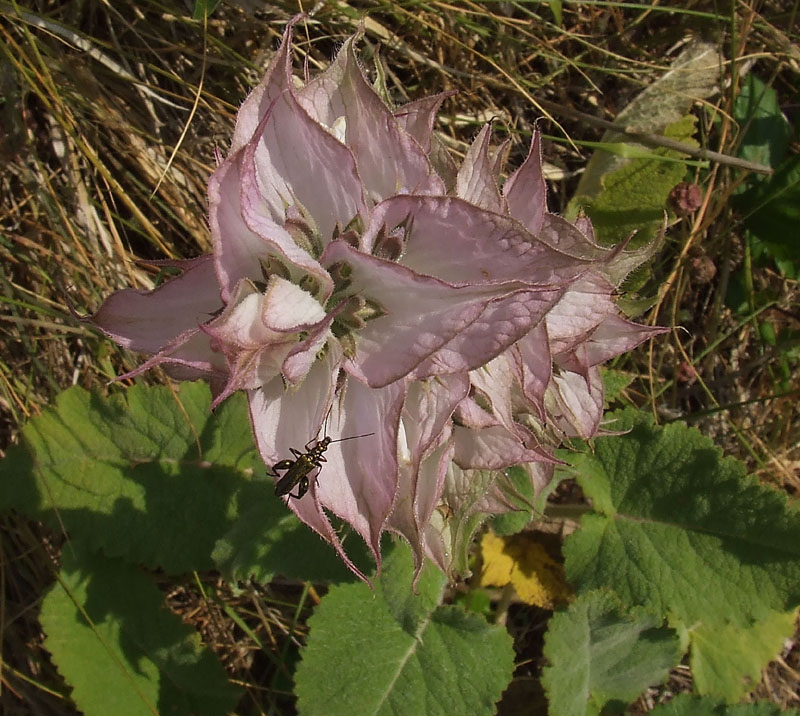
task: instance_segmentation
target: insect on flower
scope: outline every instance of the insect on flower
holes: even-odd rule
[[[327,435],[320,440],[312,439],[305,446],[305,453],[291,447],[290,450],[295,459],[280,460],[272,466],[272,472],[267,471],[267,474],[278,479],[275,485],[275,494],[280,497],[287,495],[296,499],[301,499],[309,489],[309,475],[314,468],[319,468],[315,480],[322,468],[322,462],[327,462],[324,453],[330,444],[370,436],[376,433],[370,433],[333,440]],[[297,494],[290,492],[297,485]],[[285,471],[282,476],[278,475],[278,470]]]

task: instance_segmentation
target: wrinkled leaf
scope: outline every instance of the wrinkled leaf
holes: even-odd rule
[[[746,629],[758,621],[773,634],[761,637],[774,644],[777,614],[793,610],[800,601],[800,522],[797,512],[788,511],[784,496],[749,479],[741,462],[721,456],[720,450],[697,431],[676,423],[658,429],[643,415],[624,410],[614,428],[632,427],[626,435],[597,439],[595,452],[569,456],[581,485],[596,511],[583,517],[580,530],[567,538],[564,548],[568,580],[582,593],[597,588],[614,589],[628,606],[641,606],[658,618],[669,617],[672,624],[689,630],[693,660],[716,661],[716,675],[708,671],[704,691],[736,699],[742,688],[731,688],[730,669],[738,669],[740,685],[752,669],[752,660],[743,659],[742,651],[750,648],[740,639],[730,641],[726,653],[706,653],[712,632],[730,628]],[[691,630],[700,623],[705,628],[700,638],[693,636]],[[769,660],[759,648],[761,667]]]
[[[605,402],[607,406],[617,400],[625,390],[636,378],[636,375],[615,369],[605,368],[601,370],[605,392]]]
[[[440,606],[445,578],[433,568],[424,569],[418,584],[418,595],[412,592],[413,561],[407,547],[398,545],[384,562],[383,571],[373,591],[363,583],[333,587],[324,598],[309,621],[310,635],[296,674],[296,689],[299,711],[306,716],[322,715],[329,716],[359,714],[387,715],[422,714],[429,716],[459,714],[493,714],[495,703],[510,680],[513,668],[513,651],[510,637],[504,629],[488,625],[483,618],[454,607]],[[334,679],[331,674],[332,664],[337,672]]]
[[[173,573],[213,568],[211,553],[216,540],[232,528],[236,518],[236,493],[256,470],[265,470],[254,448],[243,396],[233,396],[212,415],[209,388],[203,383],[184,383],[176,395],[164,387],[133,387],[123,394],[106,399],[75,386],[59,395],[54,406],[29,422],[22,431],[23,445],[0,464],[1,508],[13,507],[110,555]]]
[[[788,634],[793,633],[796,612],[791,611],[786,613],[773,613],[765,619],[744,628],[727,625],[721,627],[700,625],[692,630],[693,647],[691,660],[692,674],[698,692],[718,696],[730,702],[734,702],[756,687],[760,680],[763,667],[779,653]]]
[[[556,614],[549,624],[543,653],[551,665],[544,669],[542,679],[547,691],[551,716],[579,716],[600,714],[607,705],[630,702],[648,686],[665,681],[671,668],[679,663],[681,655],[679,640],[672,630],[660,627],[654,618],[641,615],[623,615],[623,608],[610,593],[597,591],[583,595],[566,610]]]
[[[619,114],[616,121],[619,125],[644,133],[659,134],[685,116],[694,102],[709,96],[716,90],[721,60],[717,47],[710,43],[696,42],[687,46],[674,61],[669,71],[640,93]],[[604,152],[595,152],[591,158],[576,190],[576,197],[586,197],[591,200],[600,196],[603,191],[603,178],[628,163],[627,159]],[[602,137],[602,143],[632,142],[621,133],[608,131]],[[642,151],[654,151],[643,145],[638,145]],[[577,205],[570,210],[577,211]]]
[[[73,688],[72,697],[85,716],[139,716],[156,713],[178,716],[217,716],[232,709],[238,697],[237,689],[230,685],[223,669],[213,652],[201,646],[199,635],[164,606],[162,593],[137,569],[118,560],[84,552],[82,545],[71,541],[64,550],[59,578],[42,601],[41,623],[46,636],[45,645],[61,673]]]
[[[577,193],[572,203],[582,205],[593,224],[601,243],[617,243],[625,239],[633,232],[637,232],[632,245],[642,245],[653,239],[662,228],[670,190],[684,178],[686,170],[685,164],[675,160],[683,156],[673,150],[659,148],[651,151],[656,157],[632,159],[609,171],[600,178],[601,191],[594,196]],[[696,144],[692,138],[695,120],[690,115],[664,129],[665,136],[690,144]]]

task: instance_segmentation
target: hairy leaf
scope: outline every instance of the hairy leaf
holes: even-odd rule
[[[184,383],[176,394],[163,387],[132,387],[123,395],[106,399],[75,386],[59,395],[55,405],[28,423],[23,430],[23,446],[0,465],[3,500],[1,507],[14,507],[108,554],[172,573],[213,568],[211,554],[215,541],[231,529],[236,515],[236,492],[256,469],[264,470],[255,450],[243,397],[234,395],[212,415],[207,385]]]
[[[633,245],[641,245],[651,240],[662,227],[669,194],[673,187],[683,179],[686,171],[685,163],[675,160],[683,156],[673,150],[659,148],[653,151],[653,157],[633,159],[603,176],[600,181],[602,190],[594,197],[577,194],[572,203],[584,205],[600,240],[606,243],[618,243],[634,232],[638,232]],[[666,128],[665,136],[687,143],[693,143],[694,117],[688,116]]]
[[[686,167],[674,160],[681,155],[664,149],[654,150],[632,141],[624,133],[608,131],[602,137],[602,144],[629,143],[633,150],[659,155],[662,159],[645,158],[631,159],[604,151],[594,151],[568,208],[568,216],[575,218],[581,205],[586,207],[601,240],[617,242],[633,230],[640,230],[636,241],[643,241],[659,229],[669,192],[683,177]],[[671,69],[645,89],[619,113],[616,122],[621,127],[645,133],[664,134],[680,141],[691,141],[693,127],[686,123],[685,116],[695,101],[706,98],[715,91],[719,76],[720,58],[717,48],[710,43],[693,42],[673,61]]]
[[[242,487],[237,496],[239,520],[217,542],[211,555],[216,565],[229,580],[247,580],[251,578],[263,583],[269,582],[278,573],[287,578],[323,582],[351,581],[355,576],[338,557],[333,548],[300,522],[275,495],[272,482],[265,480],[255,480]],[[348,554],[363,568],[370,564],[365,545],[356,534],[345,543]]]
[[[46,635],[45,645],[61,673],[73,688],[72,697],[85,716],[138,716],[157,713],[175,716],[214,716],[227,712],[234,706],[238,695],[212,651],[201,646],[199,635],[164,607],[162,594],[139,570],[119,560],[85,552],[81,543],[70,542],[64,551],[59,579],[42,601],[41,622]]]
[[[299,711],[305,715],[376,714],[401,716],[405,714],[448,715],[456,713],[492,714],[495,703],[510,680],[513,667],[511,639],[505,630],[486,624],[484,619],[455,607],[439,606],[445,581],[441,574],[430,568],[424,570],[418,583],[416,596],[411,590],[413,563],[408,549],[398,546],[385,561],[382,574],[373,592],[363,583],[333,587],[309,621],[310,636],[296,675],[296,688]],[[335,679],[331,675],[332,664],[335,668]]]
[[[762,668],[779,653],[787,636],[794,630],[795,611],[783,613],[772,613],[765,619],[743,628],[727,625],[722,627],[699,625],[692,630],[693,647],[691,660],[692,674],[698,692],[720,696],[731,702],[737,701],[760,682]]]
[[[583,595],[566,610],[555,614],[548,628],[544,652],[551,665],[544,670],[542,679],[548,694],[551,716],[582,716],[586,714],[600,714],[604,708],[616,702],[626,703],[632,700],[647,686],[665,681],[671,668],[680,663],[681,651],[678,638],[672,630],[658,627],[657,620],[647,615],[623,615],[623,607],[612,593],[596,591]]]
[[[673,625],[688,629],[694,663],[716,663],[715,672],[708,668],[699,684],[705,692],[735,699],[742,690],[731,686],[730,669],[737,669],[741,679],[751,673],[753,654],[746,660],[741,653],[749,648],[742,639],[731,640],[724,654],[712,646],[711,634],[724,629],[745,630],[757,622],[769,625],[770,643],[775,644],[776,612],[785,613],[800,604],[800,521],[796,512],[788,512],[784,496],[749,479],[740,461],[722,458],[719,449],[697,431],[676,423],[658,429],[643,415],[624,410],[613,429],[632,428],[626,435],[597,440],[595,453],[571,456],[582,489],[592,499],[595,511],[582,519],[580,530],[567,538],[564,549],[568,579],[582,592],[598,588],[613,588],[628,606],[641,606],[658,618],[669,617]],[[761,667],[769,657],[759,648]],[[692,633],[701,624],[702,633]]]

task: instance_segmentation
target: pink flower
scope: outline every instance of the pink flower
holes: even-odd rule
[[[291,62],[291,27],[287,27],[282,44],[264,78],[241,106],[228,156],[209,180],[209,212],[214,255],[178,263],[184,273],[148,294],[126,289],[109,298],[91,320],[121,345],[152,355],[134,374],[159,363],[176,378],[207,378],[216,392],[215,405],[236,390],[247,390],[255,439],[267,466],[292,459],[300,435],[312,449],[323,428],[332,440],[373,433],[327,446],[323,471],[311,470],[308,495],[286,501],[299,518],[330,542],[355,572],[327,516],[332,512],[358,531],[380,564],[379,541],[385,529],[400,533],[412,544],[419,564],[425,554],[446,570],[472,533],[462,527],[473,515],[512,509],[503,489],[503,469],[526,463],[536,488],[548,481],[553,460],[550,450],[565,435],[595,435],[602,416],[603,394],[598,365],[660,332],[622,319],[611,297],[624,276],[649,255],[599,247],[587,219],[572,224],[546,210],[538,133],[525,163],[498,188],[506,148],[491,149],[489,126],[481,131],[459,168],[433,135],[434,116],[445,94],[419,100],[394,110],[387,107],[365,78],[354,55],[355,36],[347,41],[328,70],[314,79],[294,80]]]

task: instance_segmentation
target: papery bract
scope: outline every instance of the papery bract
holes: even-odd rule
[[[547,212],[539,134],[535,131],[526,161],[499,187],[508,144],[492,148],[490,126],[483,127],[459,167],[433,133],[434,116],[445,94],[390,109],[368,83],[355,57],[356,36],[347,40],[329,69],[304,83],[292,77],[291,35],[294,20],[286,29],[282,43],[265,76],[240,108],[229,154],[209,181],[209,216],[214,255],[177,264],[185,272],[149,294],[126,290],[109,298],[91,320],[120,344],[152,355],[140,370],[159,364],[173,376],[209,378],[218,402],[236,390],[247,390],[256,445],[268,466],[290,457],[290,449],[327,435],[333,440],[371,433],[359,440],[330,443],[322,470],[312,472],[307,496],[286,501],[299,518],[333,544],[353,571],[329,515],[350,523],[380,561],[380,537],[386,529],[400,533],[413,545],[419,567],[425,554],[446,570],[463,550],[482,515],[516,508],[503,491],[505,467],[525,463],[535,491],[544,487],[552,472],[552,450],[565,434],[590,438],[599,428],[604,400],[598,365],[661,332],[623,319],[612,298],[622,279],[652,253],[653,247],[634,252],[597,245],[588,219],[572,223]]]

